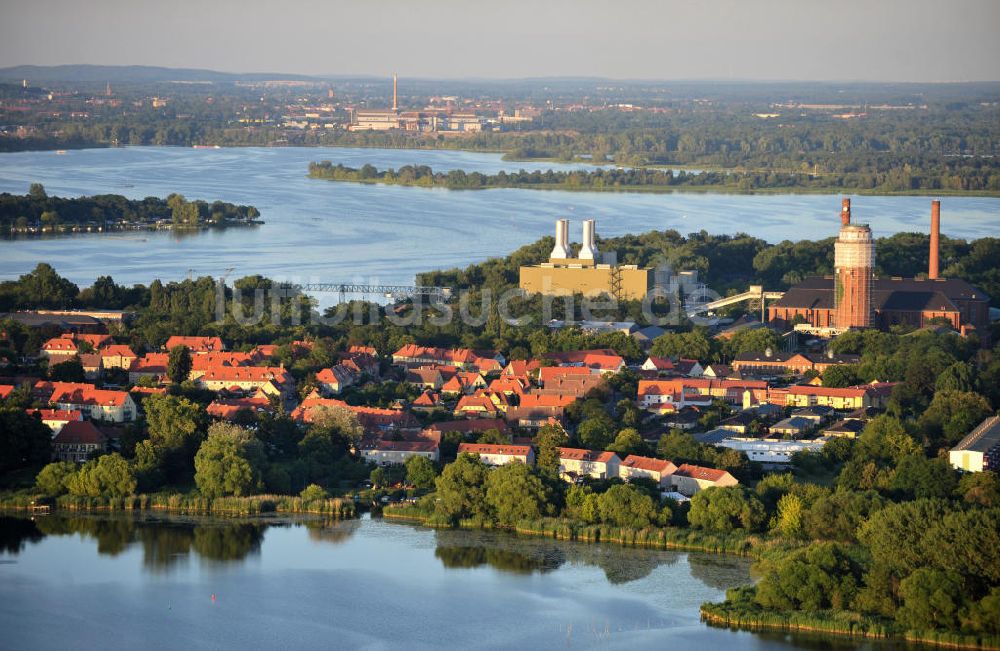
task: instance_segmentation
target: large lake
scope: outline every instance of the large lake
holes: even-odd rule
[[[739,557],[658,551],[517,537],[497,532],[441,531],[368,519],[340,523],[294,520],[270,523],[189,518],[149,518],[53,515],[30,519],[0,516],[0,649],[321,648],[522,648],[649,648],[754,650],[888,648],[884,645],[771,634],[761,635],[711,628],[698,621],[701,602],[722,599],[725,588],[749,582],[748,561]]]
[[[580,220],[596,217],[598,234],[608,236],[667,228],[687,233],[703,229],[718,234],[744,232],[772,241],[824,238],[835,234],[839,226],[839,195],[775,195],[594,193],[508,189],[469,191],[362,185],[307,179],[308,162],[325,159],[355,167],[370,163],[381,168],[423,163],[437,170],[565,169],[585,166],[504,162],[498,154],[437,151],[328,148],[239,148],[212,150],[161,147],[129,148],[0,154],[0,190],[24,194],[31,182],[42,182],[50,194],[64,196],[115,193],[134,198],[180,192],[190,199],[220,200],[257,205],[266,223],[263,227],[181,236],[169,233],[116,233],[0,241],[0,279],[12,279],[45,260],[76,283],[89,285],[98,274],[111,274],[118,282],[146,284],[155,278],[178,280],[190,274],[220,276],[233,267],[232,277],[257,274],[293,281],[410,283],[418,271],[463,265],[506,253],[552,232],[555,218],[571,218],[571,239],[579,241]],[[877,236],[903,231],[928,231],[930,197],[858,197],[853,198],[855,220],[869,222]],[[945,198],[941,209],[944,234],[972,238],[1000,234],[1000,198]]]

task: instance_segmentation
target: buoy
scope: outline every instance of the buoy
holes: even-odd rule
[[[213,593],[211,596],[212,603],[216,601],[216,595]]]

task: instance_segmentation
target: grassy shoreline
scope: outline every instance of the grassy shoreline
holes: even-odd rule
[[[582,186],[570,184],[512,184],[501,187],[449,187],[411,182],[386,181],[381,179],[335,179],[314,175],[307,175],[311,178],[342,183],[351,183],[369,185],[387,185],[428,189],[438,189],[462,191],[481,191],[515,189],[553,191],[609,193],[669,194],[680,193],[741,195],[835,195],[848,194],[860,196],[902,196],[1000,198],[1000,192],[988,191],[968,191],[942,190],[931,192],[924,190],[886,191],[831,186],[811,188],[784,187],[778,188],[758,188],[747,190],[728,185],[682,186]]]
[[[341,519],[357,518],[358,511],[354,501],[336,498],[306,501],[297,496],[267,494],[239,497],[206,498],[199,495],[176,493],[154,493],[134,495],[121,498],[104,498],[80,497],[65,495],[53,499],[40,495],[11,495],[0,498],[0,509],[5,510],[31,513],[44,509],[48,512],[136,512],[155,511],[190,515],[249,516],[269,514],[303,514],[320,515]]]
[[[512,527],[501,527],[479,521],[465,520],[459,522],[457,527],[463,529],[500,529],[525,536],[550,538],[555,540],[591,543],[605,543],[668,550],[726,554],[748,557],[754,556],[759,548],[767,547],[769,543],[759,536],[740,534],[713,534],[690,529],[667,527],[650,527],[642,529],[633,529],[599,525],[591,525],[561,518],[544,518],[536,521],[523,521]],[[437,521],[431,515],[420,511],[414,507],[400,506],[388,506],[383,511],[383,518],[413,523],[433,528],[453,528],[451,524]]]
[[[755,607],[749,607],[729,601],[727,593],[727,601],[720,603],[704,603],[700,610],[702,620],[710,626],[748,631],[776,631],[814,633],[844,637],[892,641],[904,640],[908,643],[934,647],[961,649],[992,650],[1000,649],[1000,639],[929,631],[901,631],[892,622],[847,611],[793,612],[788,613]]]

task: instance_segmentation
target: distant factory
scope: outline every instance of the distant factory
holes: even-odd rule
[[[618,265],[616,252],[600,254],[595,243],[595,220],[583,220],[582,244],[575,256],[571,254],[568,236],[569,220],[561,219],[556,222],[555,244],[547,263],[519,267],[520,288],[529,293],[539,293],[549,295],[570,295],[574,294],[593,295],[606,294],[619,300],[642,300],[653,286],[654,274],[652,268],[641,268],[635,265]]]
[[[989,295],[963,280],[939,278],[940,201],[932,201],[928,274],[926,278],[875,278],[875,245],[869,225],[852,223],[850,199],[844,199],[841,211],[841,228],[835,247],[834,276],[810,277],[790,288],[783,297],[768,307],[768,319],[775,324],[830,335],[854,328],[874,327],[886,330],[893,325],[902,324],[923,327],[944,321],[963,334],[977,332],[985,345],[989,340]]]
[[[475,133],[483,131],[488,121],[473,112],[442,109],[427,109],[420,111],[400,111],[398,104],[398,77],[393,74],[393,88],[392,107],[388,109],[349,109],[349,122],[346,128],[351,131],[373,131],[402,130],[412,132],[438,132]]]

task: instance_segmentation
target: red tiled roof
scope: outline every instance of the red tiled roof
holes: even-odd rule
[[[103,444],[106,439],[105,435],[99,430],[94,425],[91,421],[72,421],[63,426],[59,433],[53,439],[53,444]]]
[[[526,457],[532,450],[530,445],[479,444],[473,443],[461,443],[458,448],[458,453],[466,453],[484,455],[488,454],[493,455],[520,456]]]
[[[224,350],[224,345],[221,339],[217,337],[179,336],[171,336],[167,341],[165,345],[166,350],[170,350],[177,346],[186,346],[193,353],[197,353],[216,352]]]
[[[75,410],[43,409],[29,409],[25,411],[30,415],[37,416],[43,421],[63,421],[67,422],[83,420],[82,412]]]
[[[15,388],[13,385],[0,385],[0,398],[7,398]]]
[[[841,388],[836,388],[807,385],[795,385],[788,387],[788,394],[795,395],[853,398],[860,397],[868,393],[869,388],[865,386]]]
[[[96,389],[92,387],[87,389],[56,389],[50,399],[51,404],[95,405],[106,407],[123,406],[129,397],[128,392],[122,391]]]
[[[110,345],[100,350],[100,355],[103,357],[114,357],[116,356],[132,358],[136,358],[137,356],[128,345],[113,344],[115,345]]]
[[[687,464],[683,464],[677,468],[674,474],[708,481],[717,482],[730,474],[726,471],[710,468]]]
[[[436,431],[442,433],[457,431],[464,433],[477,432],[481,432],[490,429],[496,429],[503,433],[508,431],[507,423],[501,419],[478,419],[474,420],[467,420],[445,421],[433,423],[426,428],[427,431]]]
[[[628,455],[622,462],[622,466],[660,473],[664,474],[668,474],[676,470],[676,467],[671,461],[635,455]]]
[[[594,451],[585,449],[567,448],[560,447],[559,450],[560,459],[576,460],[601,463],[606,463],[616,456],[614,452],[606,451]]]
[[[371,449],[381,451],[422,452],[435,452],[439,447],[439,443],[435,441],[422,440],[418,441],[398,441],[379,439],[363,443],[361,447],[364,449]]]
[[[539,407],[567,407],[577,400],[577,396],[573,395],[528,393],[521,397],[519,406],[528,408]]]
[[[287,371],[280,367],[254,367],[250,366],[244,367],[216,366],[207,370],[200,380],[204,382],[260,382],[273,381],[279,384],[287,383],[290,377]]]

